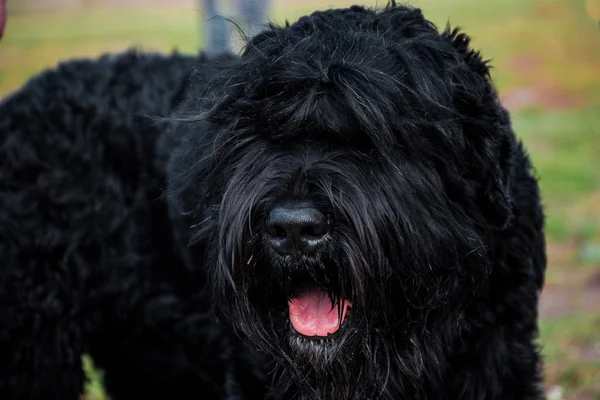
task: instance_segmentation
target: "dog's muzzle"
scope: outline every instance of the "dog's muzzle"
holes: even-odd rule
[[[291,257],[297,260],[314,255],[328,240],[331,228],[331,223],[327,216],[315,207],[312,203],[304,201],[279,203],[271,209],[267,216],[265,241],[280,257]],[[328,293],[319,285],[312,283],[299,288],[288,301],[289,317],[291,323],[296,332],[304,336],[323,337],[337,332],[349,314],[351,303],[347,299],[336,302],[332,301]]]

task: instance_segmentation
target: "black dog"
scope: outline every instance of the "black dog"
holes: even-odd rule
[[[543,399],[537,350],[537,304],[546,262],[542,213],[537,185],[528,158],[511,129],[508,113],[501,107],[490,80],[488,67],[463,34],[448,29],[440,33],[416,8],[391,6],[379,11],[357,7],[317,12],[287,27],[271,27],[252,39],[241,56],[217,58],[128,54],[91,61],[73,61],[38,77],[0,105],[0,317],[0,399],[77,399],[83,385],[80,355],[87,351],[106,372],[106,385],[113,399],[143,398],[256,399],[352,400],[369,399]]]

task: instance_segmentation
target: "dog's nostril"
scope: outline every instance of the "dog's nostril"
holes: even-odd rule
[[[311,224],[302,227],[299,234],[303,237],[312,237],[314,238],[324,236],[328,230],[328,226],[327,222],[324,217],[322,220],[315,221]]]
[[[277,225],[272,224],[268,224],[267,227],[267,232],[271,235],[278,238],[285,238],[287,235],[286,229],[284,227]]]

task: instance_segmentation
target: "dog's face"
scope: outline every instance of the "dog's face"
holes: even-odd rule
[[[444,350],[458,334],[453,325],[468,299],[484,285],[489,271],[486,232],[504,227],[510,217],[508,168],[500,162],[512,149],[506,148],[507,118],[499,106],[487,76],[486,64],[468,48],[468,38],[455,32],[440,33],[414,9],[396,6],[378,12],[357,8],[316,13],[286,28],[272,28],[255,37],[239,60],[223,70],[198,97],[213,98],[201,117],[182,125],[183,139],[170,167],[170,191],[179,200],[179,208],[194,215],[193,241],[209,242],[209,266],[219,312],[242,336],[283,365],[278,391],[299,390],[309,398],[338,399],[369,398],[386,394],[386,382],[415,391],[428,370],[427,359],[443,363]],[[187,111],[198,113],[192,101]]]

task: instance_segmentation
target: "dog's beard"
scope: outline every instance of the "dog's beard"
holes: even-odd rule
[[[366,288],[361,285],[354,285],[352,273],[347,271],[358,261],[343,257],[336,259],[322,252],[314,256],[297,258],[278,256],[261,246],[251,251],[244,267],[243,286],[239,287],[242,296],[236,299],[246,312],[234,311],[226,317],[252,344],[271,355],[278,366],[273,376],[273,388],[281,397],[286,393],[301,394],[303,399],[355,399],[376,398],[383,385],[381,372],[386,370],[385,366],[377,365],[389,350],[381,347],[386,343],[381,337],[383,332],[369,329],[375,324],[370,319],[377,318],[377,312],[367,316],[365,309],[373,309],[371,302],[365,302]]]
[[[270,355],[274,362],[273,389],[278,399],[290,394],[300,395],[302,399],[347,400],[389,398],[392,394],[386,393],[386,387],[400,388],[404,395],[421,393],[425,377],[431,367],[428,362],[443,364],[445,351],[457,334],[452,323],[460,312],[460,300],[455,299],[456,292],[440,283],[414,277],[400,280],[397,276],[378,276],[368,275],[370,265],[383,262],[390,263],[390,259],[378,259],[376,255],[384,253],[384,249],[372,249],[369,253],[343,233],[336,236],[335,245],[313,256],[297,258],[276,256],[255,237],[243,251],[237,274],[233,274],[234,286],[222,293],[218,305],[225,317],[253,346]],[[300,302],[306,307],[316,307],[310,303],[320,296],[323,307],[330,307],[338,326],[326,325],[307,333],[301,323],[293,324],[295,310],[289,303]],[[406,266],[397,258],[396,269],[414,270],[415,266]],[[313,314],[325,315],[327,310],[312,310]]]

